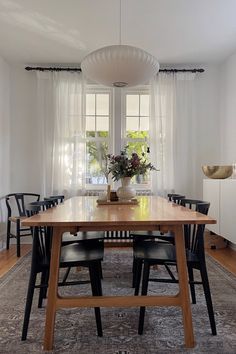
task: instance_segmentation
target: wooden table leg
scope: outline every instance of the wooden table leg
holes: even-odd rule
[[[179,283],[181,303],[183,320],[185,340],[185,344],[187,348],[191,348],[195,346],[194,339],[191,308],[189,293],[188,278],[186,264],[186,260],[185,245],[182,225],[179,225],[174,228],[176,244],[176,254],[178,271]]]
[[[54,227],[53,231],[52,244],[51,256],[50,267],[50,272],[48,292],[48,296],[46,314],[45,332],[44,341],[44,350],[49,351],[53,349],[54,331],[56,311],[56,306],[58,290],[59,265],[60,259],[60,250],[61,246],[62,230],[58,227]]]
[[[65,230],[59,227],[54,227],[52,243],[52,247],[50,268],[50,272],[46,318],[44,342],[44,350],[49,351],[53,349],[54,329],[56,312],[58,300],[58,283],[59,271],[60,251],[62,234]],[[182,311],[184,330],[185,342],[186,348],[191,348],[195,346],[194,339],[192,321],[190,298],[189,297],[188,278],[186,264],[185,246],[182,225],[177,225],[172,229],[175,233],[176,243],[176,254],[179,278],[179,289],[180,287],[179,295]],[[64,300],[63,305],[67,302]],[[61,306],[65,308],[69,306]]]

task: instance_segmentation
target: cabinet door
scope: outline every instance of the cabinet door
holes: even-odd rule
[[[236,179],[227,179],[229,180],[225,180],[221,181],[221,195],[220,218],[220,231],[221,236],[222,236],[228,240],[236,244]]]
[[[213,218],[217,220],[217,224],[207,225],[206,226],[207,229],[217,234],[220,234],[220,180],[216,179],[204,179],[203,182],[203,200],[206,201],[210,202],[210,207],[208,215]]]

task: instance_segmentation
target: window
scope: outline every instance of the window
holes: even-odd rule
[[[95,187],[107,183],[104,173],[106,167],[104,158],[107,153],[119,154],[120,150],[128,144],[130,154],[135,151],[139,154],[143,153],[147,154],[149,143],[149,94],[148,89],[125,90],[115,89],[100,89],[94,86],[86,92],[85,113],[86,149],[86,159],[87,163],[86,172],[86,185]],[[144,188],[149,188],[150,176],[146,176],[135,176],[132,181],[135,184],[139,185]]]
[[[124,144],[129,146],[128,150],[130,153],[135,152],[140,156],[142,153],[146,155],[146,158],[148,158],[147,151],[148,153],[149,125],[149,100],[150,96],[149,96],[148,92],[140,92],[127,92],[125,95],[125,111],[124,132],[123,130],[124,138]],[[133,183],[140,184],[148,184],[150,175],[144,176],[135,176],[132,181]]]
[[[109,151],[110,136],[111,114],[110,102],[111,98],[111,93],[108,91],[95,90],[97,91],[90,90],[90,91],[86,93],[85,112],[85,121],[86,143],[86,159],[87,163],[86,170],[86,184],[98,185],[107,183],[104,173],[105,165],[104,167],[105,156]]]

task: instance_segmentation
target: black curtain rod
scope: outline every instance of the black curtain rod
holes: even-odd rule
[[[64,67],[32,67],[28,66],[24,68],[26,69],[24,70],[31,71],[60,71],[77,72],[81,72],[81,70],[80,68]],[[199,69],[160,69],[159,72],[164,72],[169,73],[174,72],[172,73],[183,72],[202,73],[205,71],[205,70],[201,68]]]
[[[197,69],[196,68],[194,69],[160,69],[159,72],[175,72],[173,73],[178,72],[186,72],[199,73],[203,73],[205,70],[201,68]]]
[[[31,67],[27,66],[26,68],[25,66],[25,70],[30,71],[62,71],[77,72],[81,72],[81,69],[80,68],[60,67]]]

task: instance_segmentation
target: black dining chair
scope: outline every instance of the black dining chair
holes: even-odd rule
[[[58,205],[64,202],[65,197],[63,196],[65,195],[53,195],[49,197],[45,197],[44,200],[48,201],[52,201],[51,202],[53,205],[54,206]]]
[[[65,196],[63,195],[52,195],[48,198],[55,199],[57,202],[57,204],[62,203],[64,202]]]
[[[72,234],[68,232],[65,232],[62,237],[62,246],[72,244],[77,242],[86,241],[100,240],[104,240],[105,232],[101,231],[92,231],[88,232],[84,231],[84,232],[80,231],[82,232],[77,232],[76,234]],[[44,211],[50,208],[54,207],[58,205],[64,201],[64,196],[62,195],[55,196],[55,195],[48,198],[44,198],[44,200],[42,201],[32,202],[28,205],[31,206],[39,206],[41,211]],[[67,267],[63,280],[65,282],[68,277],[72,267]],[[99,270],[101,279],[103,279],[102,268],[100,263],[99,265]],[[39,303],[43,304],[42,303],[43,296],[44,297],[46,297],[46,293],[44,292],[44,296],[40,295],[39,299]],[[41,229],[42,234],[45,230],[45,228],[41,228]],[[29,217],[30,212],[26,210],[26,211]],[[42,294],[42,292],[39,293]]]
[[[62,237],[62,246],[68,245],[77,242],[88,240],[104,240],[105,236],[105,232],[103,231],[80,231],[72,235],[70,232],[65,232]],[[43,199],[49,203],[50,203],[50,207],[53,207],[58,205],[64,202],[64,195],[53,195],[45,198]],[[65,281],[69,275],[71,268],[72,267],[68,267],[64,277]],[[102,268],[101,266],[99,270],[100,272],[101,279],[103,279]]]
[[[21,237],[27,236],[31,235],[31,228],[22,226],[22,221],[27,217],[25,208],[27,203],[35,201],[39,201],[41,195],[33,193],[12,193],[5,196],[5,198],[7,209],[7,237],[6,248],[9,249],[10,245],[10,241],[12,238],[16,239],[17,257],[20,257],[21,253],[20,245],[20,241]]]
[[[184,232],[187,264],[192,301],[193,305],[196,303],[195,286],[197,284],[202,284],[205,296],[212,334],[215,335],[217,334],[214,314],[210,289],[205,258],[204,241],[204,233],[205,225],[201,224],[202,225],[184,225]],[[142,269],[143,267],[143,274],[141,295],[147,295],[149,281],[167,283],[178,283],[178,279],[172,271],[168,271],[169,278],[158,278],[158,273],[156,271],[157,277],[150,277],[150,267],[154,265],[163,265],[168,267],[169,270],[172,265],[177,269],[177,265],[175,247],[173,244],[156,241],[149,241],[145,240],[135,244],[134,249],[134,256],[137,266],[137,275],[135,287],[135,295],[138,295],[140,285]],[[210,204],[207,202],[197,200],[185,199],[181,199],[181,205],[206,215],[208,214]],[[145,307],[140,307],[140,312],[138,333],[141,334],[143,333],[145,311]],[[195,269],[200,271],[201,281],[196,281],[194,278],[194,271]]]
[[[89,269],[89,279],[85,280],[67,281],[68,274],[59,282],[58,286],[68,286],[91,283],[92,293],[93,296],[102,296],[101,276],[100,271],[104,253],[104,245],[103,240],[97,239],[78,242],[71,244],[65,245],[61,247],[60,264],[60,268],[84,267]],[[32,304],[34,293],[34,289],[39,288],[40,290],[39,294],[38,307],[42,307],[43,298],[45,298],[48,285],[50,266],[50,257],[52,237],[52,227],[33,227],[33,241],[31,267],[25,310],[21,340],[26,340],[27,335]],[[39,205],[34,204],[27,207],[28,217],[38,213],[44,208],[48,209],[48,201],[39,202]],[[95,314],[98,336],[102,336],[102,329],[100,308],[96,307],[95,310]],[[36,284],[37,276],[39,273],[41,276],[41,280],[39,284]]]
[[[175,240],[174,236],[172,232],[167,232],[165,233],[158,230],[154,231],[130,231],[129,235],[133,240],[133,248],[137,242],[145,240],[161,240],[164,242],[168,242],[174,244]],[[176,204],[180,204],[181,200],[185,198],[185,196],[180,194],[168,194],[168,201]],[[136,270],[137,266],[135,256],[133,259],[133,264],[132,271],[133,275],[132,282],[132,287],[135,287],[135,283],[137,274]]]

